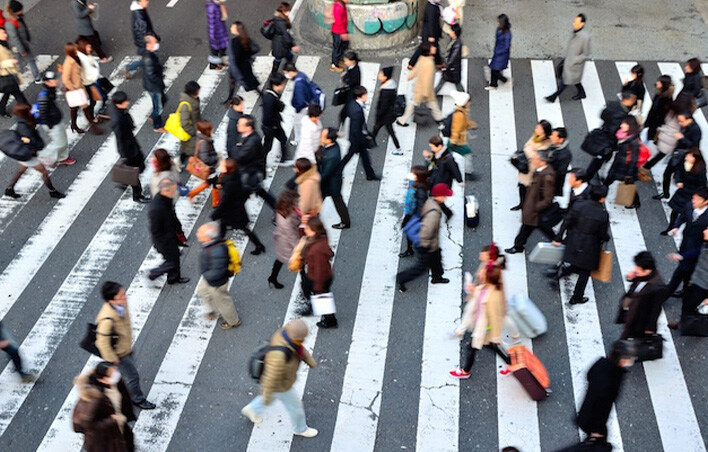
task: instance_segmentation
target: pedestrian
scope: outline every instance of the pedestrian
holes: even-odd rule
[[[393,152],[394,155],[404,155],[394,129],[393,124],[396,119],[394,107],[397,95],[397,82],[392,78],[394,69],[393,65],[381,69],[378,74],[378,79],[380,83],[377,101],[375,123],[372,132],[372,136],[375,141],[380,129],[385,127],[394,144],[395,148]]]
[[[361,85],[361,73],[359,65],[359,58],[356,52],[349,50],[344,55],[344,71],[341,76],[341,88],[346,89],[346,99],[339,114],[339,128],[341,128],[345,120],[348,116],[348,107],[349,103],[355,100],[353,89],[356,87]]]
[[[238,95],[236,95],[229,100],[227,117],[228,117],[226,146],[226,150],[228,157],[233,159],[235,156],[235,152],[237,144],[241,139],[241,137],[238,131],[238,121],[244,113],[245,106],[243,98]]]
[[[93,25],[93,19],[96,14],[96,9],[98,5],[94,3],[89,3],[88,0],[72,0],[71,4],[73,13],[76,20],[77,27],[77,31],[79,38],[83,38],[90,42],[94,50],[99,57],[101,63],[108,63],[114,60],[112,56],[107,56],[102,47],[102,42],[99,34]]]
[[[165,133],[164,124],[162,117],[163,106],[166,99],[163,67],[156,52],[156,47],[159,45],[155,37],[149,35],[145,37],[145,50],[142,57],[143,63],[143,86],[145,90],[149,94],[152,101],[153,109],[150,117],[153,124],[153,130],[158,133]]]
[[[628,91],[633,93],[636,97],[636,101],[634,106],[632,106],[632,112],[636,111],[638,115],[641,114],[643,100],[646,92],[643,79],[644,73],[644,67],[640,64],[636,64],[631,68],[629,76],[625,80],[621,91]]]
[[[25,22],[24,17],[23,4],[16,0],[10,0],[7,4],[5,11],[7,15],[4,22],[4,28],[8,36],[9,43],[16,58],[25,62],[29,67],[32,75],[36,84],[42,84],[41,76],[30,47],[31,37],[29,30]]]
[[[301,213],[297,207],[298,201],[298,195],[296,191],[286,188],[280,194],[276,203],[275,226],[273,237],[275,245],[275,253],[276,257],[273,263],[272,270],[268,280],[269,287],[273,287],[276,289],[281,289],[285,286],[278,281],[278,276],[284,264],[288,263],[295,247],[300,239],[300,235]]]
[[[181,127],[190,136],[189,140],[180,142],[179,154],[180,170],[187,161],[195,152],[197,137],[197,131],[196,124],[201,121],[200,102],[199,96],[200,90],[200,85],[195,81],[190,81],[186,83],[184,90],[179,96],[180,102],[177,110],[179,114]]]
[[[455,332],[456,337],[464,337],[463,344],[464,363],[462,367],[448,372],[453,377],[459,379],[466,379],[470,377],[470,370],[474,363],[476,352],[487,345],[509,365],[511,360],[501,344],[502,332],[506,308],[503,286],[501,278],[502,271],[491,259],[485,266],[478,271],[477,277],[479,282],[468,297],[465,306],[461,322]]]
[[[93,48],[88,40],[80,38],[76,41],[77,49],[77,55],[81,64],[81,80],[88,97],[89,103],[89,108],[94,115],[93,123],[97,125],[101,119],[105,119],[106,115],[101,115],[101,111],[105,113],[106,105],[106,93],[103,92],[97,82],[101,77],[98,57],[93,55]],[[98,116],[94,113],[97,101],[101,101],[101,105]]]
[[[19,353],[19,346],[1,322],[0,323],[0,349],[7,353],[13,363],[15,369],[23,382],[28,383],[35,381],[36,377],[25,369],[22,359]]]
[[[280,164],[286,164],[291,161],[288,150],[288,140],[282,125],[282,116],[285,106],[281,99],[282,94],[285,88],[286,80],[284,75],[280,73],[274,73],[269,77],[268,86],[263,92],[262,101],[262,108],[263,112],[261,125],[264,136],[263,145],[263,151],[266,156],[272,148],[273,141],[277,139],[280,144],[281,150]],[[300,135],[298,124],[294,123],[294,128],[297,132],[296,135]]]
[[[645,119],[643,126],[648,129],[647,134],[648,139],[657,143],[658,128],[664,124],[666,115],[668,114],[673,101],[674,87],[670,75],[660,75],[655,84],[656,91],[653,98],[651,107]],[[653,165],[647,166],[655,159],[653,158],[643,166],[649,170]]]
[[[220,198],[219,191],[216,187],[217,181],[217,169],[219,162],[219,156],[215,149],[212,136],[213,132],[213,126],[211,122],[207,121],[199,121],[197,124],[197,134],[196,157],[209,168],[209,173],[208,177],[192,189],[187,196],[190,201],[193,201],[194,197],[210,186],[212,186],[212,208],[218,207]]]
[[[28,103],[19,86],[21,82],[20,71],[17,60],[10,49],[7,34],[4,29],[0,28],[0,92],[2,92],[2,98],[0,101],[0,116],[11,117],[7,110],[7,104],[9,100],[9,96],[13,96],[17,104]]]
[[[330,69],[332,71],[339,72],[343,71],[342,57],[349,47],[349,24],[347,6],[349,0],[335,0],[332,6],[332,20],[331,31],[333,40],[332,49],[332,59]]]
[[[310,81],[304,73],[298,71],[294,63],[289,62],[284,65],[283,72],[286,78],[293,81],[293,93],[291,101],[291,105],[295,111],[295,115],[292,121],[294,125],[300,124],[307,112],[306,108],[312,102],[312,93],[310,87]],[[300,128],[293,126],[294,136],[294,140],[289,141],[292,146],[297,146],[300,140]]]
[[[305,158],[300,158],[295,161],[294,170],[296,177],[295,182],[298,188],[299,200],[298,208],[303,215],[318,216],[322,206],[322,196],[320,187],[321,177],[315,165]]]
[[[629,91],[623,91],[620,96],[622,100],[608,102],[606,107],[601,113],[601,118],[603,123],[600,129],[605,137],[608,147],[593,157],[586,170],[588,180],[592,180],[605,162],[609,161],[612,157],[613,153],[617,148],[617,133],[623,120],[628,116],[630,111],[636,103],[636,98],[635,94]]]
[[[362,86],[357,86],[352,91],[354,97],[354,101],[350,102],[347,107],[347,115],[350,119],[349,130],[349,138],[350,146],[348,151],[341,163],[343,168],[355,154],[359,154],[360,158],[362,164],[368,181],[378,181],[382,178],[376,174],[373,168],[369,152],[369,148],[375,145],[368,130],[364,113],[364,107],[368,98],[368,91]]]
[[[462,184],[462,175],[456,162],[449,148],[444,148],[442,139],[438,135],[434,135],[429,140],[429,147],[430,151],[424,150],[423,153],[424,158],[429,161],[429,186],[432,187],[442,182],[450,188],[454,180]],[[453,214],[443,201],[440,205],[441,210],[445,213],[448,222]]]
[[[567,140],[568,133],[565,127],[559,127],[554,129],[549,137],[551,144],[547,149],[551,163],[556,173],[556,181],[554,194],[557,196],[562,196],[567,173],[572,160],[572,154],[568,147],[569,142]]]
[[[305,158],[309,160],[312,164],[316,164],[315,154],[320,146],[320,141],[322,133],[322,122],[321,124],[322,110],[318,104],[312,104],[307,107],[307,116],[302,118],[301,123],[294,126],[301,128],[300,139],[293,159]]]
[[[86,452],[123,451],[134,451],[134,440],[131,423],[137,419],[130,401],[130,394],[118,368],[113,363],[106,361],[101,361],[92,369],[76,377],[74,382],[79,398],[72,415],[73,428],[75,432],[84,434],[83,448]]]
[[[327,196],[331,197],[336,210],[340,218],[340,222],[332,225],[333,229],[347,229],[351,227],[351,220],[347,206],[344,201],[341,193],[342,181],[341,151],[337,141],[338,133],[335,128],[325,128],[321,133],[321,156],[318,160],[318,168],[321,178],[320,188],[323,201]]]
[[[521,220],[522,224],[518,234],[515,238],[513,247],[504,250],[509,254],[522,253],[528,239],[534,230],[538,228],[550,241],[556,237],[553,228],[554,224],[547,224],[543,215],[552,205],[554,196],[555,182],[555,173],[552,167],[548,162],[549,157],[544,151],[534,152],[529,166],[533,165],[532,179],[523,203]]]
[[[271,44],[271,51],[274,59],[271,73],[276,73],[279,69],[282,60],[285,59],[287,63],[292,63],[294,59],[293,52],[299,52],[300,48],[296,44],[291,32],[291,22],[289,17],[291,9],[291,5],[287,2],[281,2],[277,8],[272,19],[274,30],[274,34]]]
[[[551,145],[550,136],[552,132],[552,126],[547,120],[543,119],[536,124],[533,134],[524,145],[523,150],[525,156],[528,161],[528,172],[524,174],[519,171],[518,180],[519,204],[509,209],[513,211],[521,210],[524,204],[525,199],[536,169],[534,156],[540,151],[548,149]],[[555,192],[555,184],[552,191]]]
[[[708,189],[704,186],[696,190],[689,202],[685,203],[676,220],[672,222],[670,234],[675,235],[680,227],[685,224],[679,249],[679,253],[673,253],[669,255],[670,259],[679,262],[667,286],[667,291],[670,296],[678,298],[682,297],[693,273],[698,259],[697,255],[683,257],[680,253],[686,253],[700,249],[703,241],[703,232],[708,226],[708,193]],[[682,282],[683,290],[675,291]]]
[[[651,253],[643,250],[634,257],[635,268],[626,274],[626,278],[630,285],[626,292],[620,299],[620,303],[616,320],[616,324],[625,324],[619,339],[623,340],[631,338],[641,339],[648,335],[656,334],[657,328],[657,320],[662,311],[662,305],[670,293],[656,267],[655,261]]]
[[[586,16],[581,13],[576,16],[573,22],[573,34],[568,44],[565,57],[561,64],[562,69],[558,71],[558,86],[557,91],[545,98],[548,102],[554,102],[559,95],[563,92],[567,85],[575,85],[577,91],[576,95],[571,98],[574,100],[580,100],[585,98],[586,94],[581,82],[584,69],[585,62],[590,59],[590,33],[585,29],[586,21]]]
[[[41,137],[36,129],[37,125],[37,121],[31,113],[29,105],[25,104],[16,104],[13,109],[13,114],[18,118],[16,126],[16,131],[20,136],[23,143],[31,147],[34,152],[34,156],[26,161],[19,161],[18,169],[5,190],[4,195],[16,199],[22,197],[15,192],[14,188],[18,181],[28,168],[32,168],[40,172],[45,185],[49,190],[50,198],[61,199],[65,197],[63,193],[58,191],[53,185],[48,172],[46,168],[37,157],[36,153],[42,150],[44,143]]]
[[[442,9],[441,13],[442,25],[442,33],[449,33],[452,25],[456,24],[461,25],[463,20],[465,0],[447,0],[448,6]]]
[[[683,83],[683,88],[679,94],[686,93],[692,95],[694,99],[698,99],[701,96],[703,88],[703,76],[701,68],[701,61],[697,58],[692,58],[686,61],[684,68],[685,76]]]
[[[434,60],[435,48],[429,43],[424,42],[421,45],[421,51],[420,56],[408,76],[408,81],[415,79],[413,99],[409,102],[403,115],[396,119],[396,123],[402,127],[406,127],[411,116],[413,116],[415,109],[418,105],[425,104],[431,110],[434,121],[440,122],[443,118],[437,103],[437,98],[434,89],[434,76],[436,69]]]
[[[569,301],[570,305],[586,303],[589,299],[584,294],[591,272],[599,267],[602,250],[602,244],[610,240],[609,229],[609,216],[604,206],[607,193],[607,188],[603,186],[594,186],[589,190],[591,199],[576,201],[569,210],[552,244],[559,247],[564,242],[563,264],[554,277],[559,278],[575,272],[579,275],[572,295]]]
[[[112,115],[111,127],[115,135],[118,153],[123,160],[123,164],[138,168],[140,173],[145,169],[144,156],[134,135],[135,126],[132,118],[128,110],[130,102],[126,93],[122,91],[117,91],[112,95],[112,100],[114,107]],[[148,203],[150,199],[142,195],[142,186],[138,177],[137,184],[132,189],[133,201],[140,203]]]
[[[680,322],[668,322],[668,328],[673,329],[678,329],[681,322],[685,320],[687,316],[695,316],[698,308],[702,305],[708,305],[705,300],[708,300],[708,228],[703,230],[703,241],[699,249],[687,249],[686,251],[678,253],[683,260],[689,259],[697,257],[697,262],[694,270],[691,276],[689,285],[683,291],[683,295]]]
[[[106,280],[101,287],[101,292],[104,302],[96,318],[96,340],[95,345],[99,352],[102,359],[116,365],[125,382],[133,404],[144,410],[151,410],[155,408],[155,404],[147,400],[140,386],[140,378],[135,365],[132,347],[132,329],[131,320],[126,292],[123,286],[116,282]]]
[[[428,195],[430,191],[428,180],[429,173],[427,168],[422,165],[416,165],[411,168],[411,171],[408,176],[408,188],[406,194],[406,199],[404,205],[404,216],[400,226],[403,228],[414,215],[420,216],[423,206],[428,199]],[[405,251],[401,252],[398,257],[402,258],[408,257],[414,255],[413,242],[406,236],[407,247]]]
[[[447,82],[454,84],[458,92],[465,92],[464,88],[461,83],[462,77],[462,44],[461,37],[462,31],[459,24],[452,24],[448,33],[450,40],[447,47],[447,57],[440,81],[435,89],[435,93],[439,92],[443,85]]]
[[[229,48],[229,60],[230,76],[229,99],[232,99],[235,89],[236,81],[238,81],[245,91],[249,92],[255,90],[260,93],[258,80],[253,73],[253,60],[254,56],[260,49],[256,43],[251,39],[246,27],[241,21],[235,21],[231,26],[231,32],[233,36],[230,41]],[[235,67],[236,71],[230,69]]]
[[[189,283],[189,278],[180,275],[180,236],[183,232],[181,223],[177,217],[173,201],[177,187],[173,180],[165,178],[158,183],[159,194],[152,199],[148,213],[150,230],[154,248],[164,257],[164,263],[150,270],[148,277],[151,281],[166,273],[168,285]]]
[[[261,142],[261,138],[255,130],[255,120],[253,116],[247,114],[242,116],[239,120],[238,125],[238,131],[241,135],[241,140],[237,145],[235,153],[236,160],[241,177],[243,189],[248,194],[254,193],[261,197],[273,210],[275,207],[275,200],[271,194],[263,188],[262,183],[265,177],[266,167],[266,155],[263,151]]]
[[[440,223],[442,212],[440,205],[444,203],[446,198],[454,194],[445,183],[437,183],[432,189],[431,196],[424,204],[420,214],[421,227],[419,233],[419,244],[415,244],[417,256],[416,261],[412,267],[401,271],[396,276],[396,283],[400,292],[405,292],[407,288],[405,284],[430,270],[432,276],[431,284],[449,284],[449,279],[443,277],[444,270],[442,266],[442,258],[439,243]]]
[[[421,38],[423,42],[429,42],[438,48],[438,42],[442,35],[441,20],[441,6],[439,0],[428,0],[424,8],[423,19],[421,30]]]
[[[81,76],[82,68],[81,62],[78,56],[78,48],[76,44],[72,42],[67,42],[64,49],[65,53],[65,59],[62,68],[62,81],[64,85],[68,104],[69,93],[73,91],[85,91]],[[77,122],[78,111],[81,107],[89,124],[89,132],[95,135],[100,135],[104,132],[94,121],[94,114],[88,103],[88,95],[84,105],[70,107],[71,130],[75,133],[82,134],[86,131],[78,127]]]
[[[639,136],[640,128],[635,117],[629,114],[622,122],[620,128],[616,134],[618,145],[614,160],[610,169],[604,181],[604,185],[609,187],[614,181],[624,181],[631,180],[633,184],[638,177],[639,158],[641,142]],[[638,192],[635,192],[634,201],[630,206],[626,206],[627,209],[639,208],[641,204]]]
[[[50,140],[39,154],[40,161],[44,160],[44,162],[50,165],[72,165],[76,163],[75,159],[69,157],[69,153],[67,145],[67,137],[62,113],[56,102],[56,90],[58,85],[57,74],[52,71],[46,71],[43,77],[44,86],[38,95],[37,100],[39,108],[39,120],[40,126],[45,132]]]
[[[220,233],[220,228],[218,222],[208,222],[199,227],[197,231],[197,238],[202,246],[200,257],[200,270],[202,277],[197,290],[198,296],[205,302],[208,310],[207,319],[216,320],[220,315],[223,319],[219,324],[220,328],[224,330],[237,327],[242,323],[234,306],[234,302],[229,293],[229,278],[234,275],[229,271],[230,259],[228,246]]]
[[[302,252],[304,266],[300,272],[301,278],[301,288],[306,299],[310,302],[311,296],[331,292],[331,285],[333,278],[332,267],[330,261],[334,258],[334,253],[330,247],[326,230],[320,218],[316,216],[304,215],[303,220],[306,240]],[[316,324],[320,329],[338,328],[338,322],[335,314],[324,314]]]
[[[228,32],[226,28],[225,22],[228,18],[228,14],[223,0],[206,0],[206,10],[210,53],[208,59],[210,69],[221,70],[224,66],[224,61],[226,58],[226,53],[229,42]]]
[[[615,341],[612,346],[609,358],[601,357],[592,365],[587,374],[588,381],[586,394],[577,416],[577,425],[587,436],[582,444],[589,449],[598,446],[610,446],[607,442],[607,421],[614,405],[618,398],[625,374],[633,364],[636,358],[636,347],[628,341]]]
[[[147,10],[149,4],[149,0],[133,0],[130,6],[131,14],[131,25],[133,41],[137,49],[137,53],[141,58],[145,50],[145,36],[154,36],[158,42],[161,41],[160,36],[155,31],[150,17]],[[133,72],[142,66],[142,59],[138,59],[127,65],[124,71],[124,75],[126,79],[130,79]]]
[[[659,234],[666,236],[678,218],[679,214],[684,211],[691,200],[693,195],[701,188],[707,186],[706,171],[706,165],[701,152],[698,148],[691,148],[685,156],[675,175],[677,189],[674,193],[668,204],[671,209],[670,219],[667,228]]]
[[[219,182],[221,192],[219,205],[214,209],[211,215],[211,219],[215,221],[220,221],[221,229],[221,236],[226,237],[228,229],[241,230],[249,239],[253,243],[255,247],[249,254],[258,255],[265,252],[265,247],[258,237],[249,227],[249,218],[246,210],[245,203],[249,195],[243,188],[237,162],[229,158],[221,161],[219,168],[220,177]]]
[[[450,133],[448,144],[448,148],[453,152],[455,152],[463,156],[465,161],[464,168],[466,179],[472,180],[473,167],[472,152],[467,143],[467,137],[469,129],[477,129],[477,124],[469,118],[470,100],[470,95],[462,91],[455,91],[450,94],[455,104],[455,109],[452,114]]]
[[[262,423],[261,414],[274,398],[279,400],[285,407],[289,414],[295,435],[307,437],[315,437],[319,432],[315,429],[307,426],[302,401],[294,387],[300,362],[304,361],[311,369],[318,365],[303,343],[308,334],[307,324],[301,319],[293,319],[282,328],[277,330],[270,340],[270,348],[265,357],[263,372],[260,381],[260,394],[241,410],[242,414],[255,424]]]
[[[154,170],[150,180],[150,191],[152,198],[158,195],[160,191],[159,186],[160,181],[166,178],[171,180],[179,185],[181,182],[178,171],[175,166],[169,153],[163,148],[158,148],[153,153],[152,163]],[[176,203],[179,198],[179,191],[176,191],[173,197],[173,203]]]
[[[508,66],[510,55],[511,41],[512,35],[510,29],[511,25],[507,14],[500,14],[497,18],[497,28],[495,32],[495,38],[494,53],[491,62],[489,63],[490,75],[489,85],[484,89],[491,90],[495,90],[498,86],[499,81],[505,84],[509,81],[502,73]]]

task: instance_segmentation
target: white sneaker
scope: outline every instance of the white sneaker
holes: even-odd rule
[[[182,165],[181,160],[179,155],[178,155],[173,158],[173,162],[178,172],[181,172],[182,170]]]
[[[392,152],[393,156],[394,155],[400,156],[403,155],[403,152],[399,147]]]
[[[278,163],[278,166],[283,167],[290,167],[294,166],[294,160],[285,160],[287,161],[282,161]]]
[[[290,140],[289,142],[291,146],[297,146],[298,144],[298,142],[294,140]]]
[[[249,418],[249,420],[255,424],[258,424],[262,422],[262,418],[255,413],[249,406],[245,406],[241,411],[241,414],[248,418]],[[317,431],[315,431],[315,436],[317,433]]]
[[[310,427],[306,427],[308,428],[304,431],[299,433],[295,432],[293,433],[296,435],[305,437],[310,438],[314,437],[318,435],[318,430]]]

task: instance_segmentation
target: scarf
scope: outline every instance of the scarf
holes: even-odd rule
[[[533,142],[538,143],[542,142],[546,140],[546,137],[542,137],[534,133],[532,136],[532,138]]]
[[[304,357],[304,353],[305,351],[303,346],[295,344],[289,337],[288,333],[284,328],[282,334],[283,337],[290,346],[295,349],[298,355],[298,357],[301,361]]]

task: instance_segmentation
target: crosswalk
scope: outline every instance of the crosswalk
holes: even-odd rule
[[[584,133],[600,124],[599,113],[636,62],[588,61],[583,81],[588,97],[581,102],[548,103],[543,99],[555,86],[553,61],[513,60],[506,76],[514,75],[514,86],[482,91],[481,59],[463,63],[463,83],[471,94],[471,115],[480,127],[469,136],[477,179],[452,186],[455,194],[447,203],[455,215],[441,229],[441,245],[447,285],[429,285],[422,279],[411,284],[405,295],[396,291],[394,275],[412,262],[398,258],[402,238],[400,223],[410,165],[423,163],[422,152],[435,127],[395,127],[405,155],[395,156],[390,139],[371,152],[375,167],[384,179],[378,184],[364,180],[356,154],[345,168],[342,194],[352,213],[352,230],[330,229],[338,218],[331,200],[325,202],[322,214],[334,254],[334,289],[340,329],[319,332],[312,317],[305,318],[312,331],[304,343],[320,363],[314,370],[302,365],[295,388],[304,401],[309,424],[321,431],[312,441],[293,437],[285,408],[275,404],[255,427],[237,413],[257,393],[257,385],[248,378],[245,365],[254,346],[296,315],[301,300],[299,275],[281,275],[289,291],[265,291],[265,281],[272,262],[268,237],[272,232],[271,213],[257,197],[246,203],[252,227],[270,251],[256,258],[245,253],[248,239],[237,234],[235,241],[244,261],[244,270],[231,280],[230,290],[244,322],[238,329],[222,332],[203,316],[205,309],[196,294],[199,247],[192,232],[208,218],[208,190],[190,202],[180,199],[176,209],[192,246],[183,253],[183,272],[193,280],[184,287],[166,286],[163,279],[148,281],[147,274],[162,258],[150,245],[145,207],[132,202],[130,191],[116,191],[107,177],[117,155],[112,133],[99,138],[68,134],[70,150],[83,156],[72,173],[54,169],[53,180],[68,196],[54,203],[36,194],[42,190],[41,177],[29,171],[17,186],[21,199],[0,198],[0,272],[0,318],[18,340],[29,370],[40,377],[33,383],[20,383],[11,363],[3,360],[0,375],[0,450],[80,450],[82,438],[71,429],[71,413],[78,397],[71,378],[99,362],[76,346],[100,305],[99,283],[110,278],[125,283],[132,316],[137,362],[144,391],[159,408],[140,413],[134,429],[139,451],[245,449],[253,452],[299,450],[363,451],[412,449],[420,451],[494,450],[511,444],[523,451],[553,451],[582,438],[572,419],[585,394],[587,369],[620,334],[613,320],[634,254],[643,249],[653,251],[666,280],[674,267],[662,257],[677,248],[681,238],[658,239],[670,212],[665,202],[651,201],[655,184],[641,184],[642,209],[633,212],[613,204],[616,183],[608,198],[615,265],[612,283],[589,283],[585,294],[592,302],[573,306],[567,304],[576,277],[562,279],[559,290],[546,285],[539,266],[526,261],[524,254],[510,255],[504,281],[506,294],[528,293],[549,320],[549,332],[537,339],[519,339],[539,356],[550,372],[553,392],[548,401],[532,402],[514,379],[498,374],[504,362],[488,353],[479,353],[470,380],[454,381],[446,373],[459,364],[459,343],[448,338],[461,314],[463,272],[477,268],[477,251],[493,240],[502,247],[510,247],[519,227],[519,214],[508,209],[517,202],[516,171],[507,160],[523,144],[540,118],[569,129],[574,166],[586,166],[590,158],[578,149]],[[634,366],[607,426],[615,450],[705,451],[708,428],[708,390],[702,382],[708,367],[699,339],[673,337],[666,320],[677,318],[680,303],[667,300],[658,325],[665,340],[663,360]],[[209,70],[190,57],[167,57],[164,77],[172,100],[191,77],[199,82],[203,117],[215,124],[215,148],[224,154],[228,117],[219,103],[228,84],[223,72]],[[125,81],[121,68],[134,57],[125,57],[108,76],[116,87],[131,93],[136,133],[148,160],[158,147],[174,152],[179,142],[169,135],[155,135],[147,123],[152,104],[135,81]],[[406,60],[361,62],[362,83],[370,93],[365,112],[371,116],[377,99],[378,69],[395,63],[400,95],[411,92]],[[296,65],[329,94],[338,82],[320,56],[299,56]],[[682,65],[672,62],[643,62],[646,72],[645,116],[651,105],[652,81],[660,74],[670,74],[680,92]],[[276,195],[293,170],[276,166],[280,151],[277,142],[267,161],[270,169],[264,185]],[[475,194],[481,202],[482,224],[475,230],[463,227],[464,194]],[[289,82],[282,98],[288,106],[283,114],[286,133],[293,131],[292,87]],[[260,81],[268,78],[272,57],[257,57],[253,66]],[[247,109],[260,118],[260,101],[256,92],[243,93]],[[9,178],[17,163],[0,157],[0,177]],[[43,71],[57,64],[57,56],[38,55],[37,63]],[[326,108],[323,125],[335,124],[338,107]],[[708,141],[708,122],[700,110],[694,116]],[[450,96],[441,97],[444,115],[455,109]],[[40,89],[27,82],[22,87],[30,101]],[[660,182],[664,161],[652,168],[655,181]],[[147,186],[154,170],[148,165],[140,180]],[[345,133],[340,141],[343,154],[349,149]],[[198,183],[185,175],[188,187]]]

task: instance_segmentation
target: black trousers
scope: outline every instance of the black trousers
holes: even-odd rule
[[[541,225],[537,226],[533,226],[525,224],[522,224],[520,230],[515,239],[514,244],[514,248],[520,249],[524,247],[528,239],[534,230],[538,228],[545,236],[551,240],[554,240],[555,234],[551,227]]]
[[[462,371],[469,372],[474,363],[477,350],[472,345],[472,335],[470,332],[466,332],[463,339],[462,344],[464,363],[462,367]],[[499,345],[491,343],[488,346],[499,356],[503,359],[505,363],[510,364],[511,362],[510,358],[506,351]]]
[[[394,143],[397,149],[400,149],[400,144],[393,127],[393,124],[387,121],[377,121],[374,126],[372,131],[372,135],[375,140],[378,133],[381,128],[385,127],[390,136]]]
[[[89,42],[99,58],[102,59],[106,58],[107,56],[102,48],[102,43],[99,34],[95,30],[93,35],[81,35],[80,38],[83,38]]]
[[[281,148],[281,161],[285,161],[288,160],[288,147],[287,138],[281,124],[276,127],[262,127],[264,139],[263,140],[263,150],[266,156],[270,152],[274,140],[276,139],[280,142]]]
[[[646,169],[650,169],[654,166],[660,161],[668,155],[661,152],[657,152],[657,154],[652,157],[643,165]]]
[[[558,88],[556,92],[551,96],[558,97],[564,90],[568,86],[564,84],[562,77],[559,80],[558,84]],[[586,94],[584,88],[581,83],[576,83],[575,86],[577,90],[577,95],[580,96],[584,97]]]
[[[670,190],[672,176],[676,172],[677,168],[670,165],[667,165],[664,171],[662,179],[662,189],[664,194],[669,194]]]
[[[0,100],[0,114],[7,114],[7,105],[10,96],[13,96],[17,104],[28,104],[27,100],[20,89],[19,85],[17,83],[13,83],[7,90],[3,92],[2,98]]]
[[[501,81],[503,83],[507,83],[508,79],[504,76],[503,77],[502,71],[496,70],[491,70],[490,85],[490,86],[494,87],[498,87],[498,81]]]
[[[339,62],[342,61],[344,52],[349,48],[349,41],[342,39],[341,35],[332,33],[333,40],[332,53],[332,65],[338,65]]]
[[[667,290],[669,295],[673,294],[677,289],[682,282],[684,290],[689,286],[690,277],[695,269],[695,264],[691,265],[686,265],[680,262],[679,264],[673,273],[667,285]]]
[[[168,282],[174,282],[180,278],[180,252],[176,240],[174,243],[164,248],[155,246],[157,250],[163,256],[164,262],[160,265],[150,270],[150,274],[154,279],[166,273]]]
[[[231,226],[226,224],[222,220],[220,223],[220,232],[222,237],[225,238],[228,231],[228,229],[240,230],[245,234],[254,245],[257,249],[260,248],[264,248],[263,244],[255,233],[250,229],[246,226],[239,228],[235,228]]]
[[[300,273],[301,275],[301,288],[306,299],[310,301],[312,294],[328,293],[330,290],[332,279],[325,281],[323,285],[323,290],[320,292],[314,290],[314,281],[313,281],[307,277],[306,273],[303,268]],[[321,316],[321,320],[325,325],[330,326],[337,325],[337,320],[335,314],[329,314]]]
[[[406,239],[407,245],[407,251],[409,251],[413,252],[413,244],[411,240],[404,234],[403,234]],[[408,222],[412,216],[411,214],[406,214],[403,219],[401,224],[401,228],[405,227],[405,226]]]
[[[333,202],[336,210],[340,218],[340,221],[348,226],[351,225],[351,221],[347,206],[344,201],[340,192],[339,194],[331,196]]]
[[[708,290],[694,284],[690,284],[685,290],[682,302],[681,318],[687,315],[695,315],[697,309],[704,299],[708,298]]]
[[[340,164],[342,168],[346,165],[356,152],[360,155],[360,159],[364,168],[367,178],[371,178],[376,176],[375,172],[372,166],[370,157],[368,149],[366,147],[357,145],[351,145],[348,152],[342,160]]]
[[[583,298],[586,287],[590,277],[591,271],[585,269],[581,269],[575,266],[570,266],[570,272],[578,274],[578,278],[572,295],[572,299],[579,300]]]
[[[421,247],[416,247],[416,260],[413,266],[398,273],[396,279],[398,283],[405,283],[414,279],[430,270],[433,279],[437,279],[442,278],[444,271],[442,265],[441,251],[439,248],[436,250],[431,252]]]

